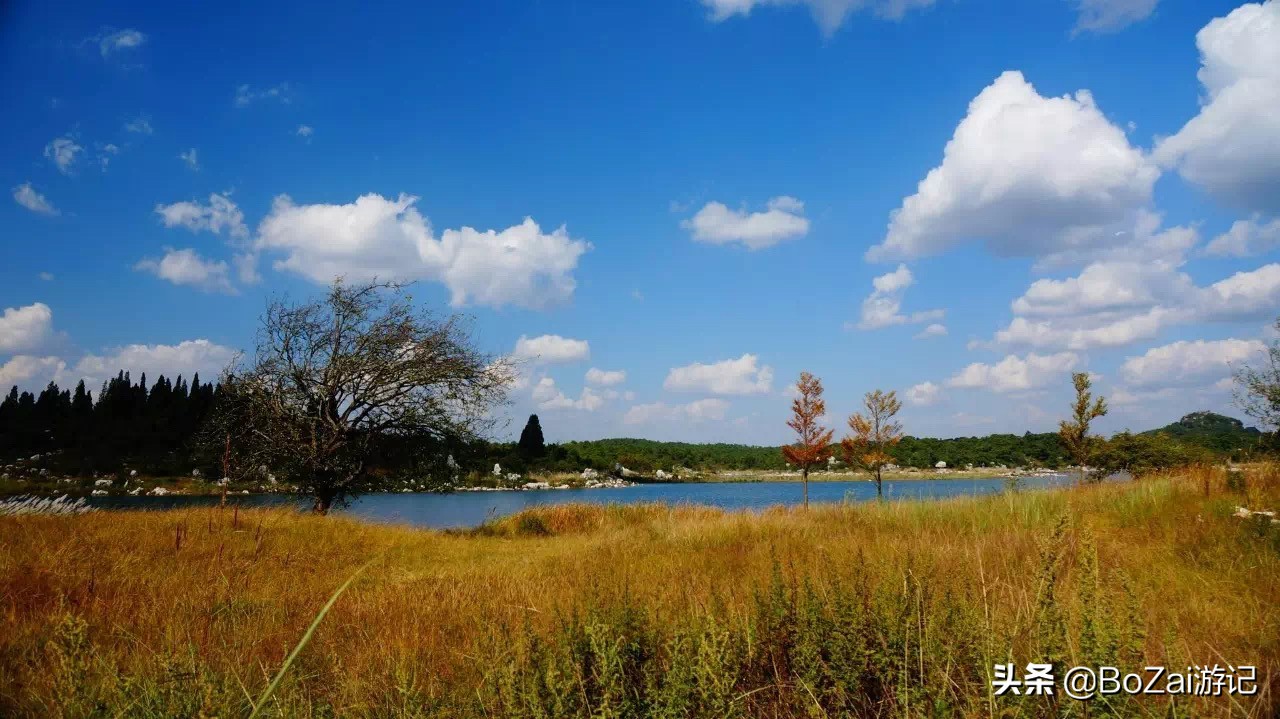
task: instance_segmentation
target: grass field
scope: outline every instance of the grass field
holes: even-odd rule
[[[1276,716],[1280,697],[1280,524],[1235,518],[1235,506],[1276,509],[1280,503],[1280,468],[1255,466],[1241,476],[1210,468],[1134,482],[931,502],[893,502],[735,513],[699,508],[561,506],[519,514],[471,532],[443,533],[277,511],[220,509],[0,518],[0,717],[247,717],[261,692],[334,590],[371,559],[298,656],[261,715],[314,717],[593,717]],[[1121,667],[1257,664],[1259,693],[1227,698],[1113,697],[1084,704],[1062,697],[993,696],[990,682],[993,663],[1117,664]]]

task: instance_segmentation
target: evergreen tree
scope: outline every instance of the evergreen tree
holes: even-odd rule
[[[537,414],[531,414],[522,432],[518,442],[519,453],[528,458],[533,458],[543,456],[546,450],[544,437]]]

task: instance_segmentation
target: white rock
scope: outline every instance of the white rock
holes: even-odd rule
[[[137,475],[137,470],[131,470],[129,476],[132,477],[136,477]]]
[[[91,495],[96,496],[101,496],[109,494],[106,490],[96,489],[91,492]]]
[[[162,487],[154,487],[148,494],[151,496],[164,496],[170,494],[169,490]]]
[[[109,479],[97,479],[94,484],[98,487],[109,486],[113,486],[113,481]]]

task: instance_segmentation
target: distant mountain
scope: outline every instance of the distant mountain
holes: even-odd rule
[[[1218,453],[1230,453],[1237,450],[1252,448],[1257,445],[1262,433],[1256,427],[1246,427],[1240,420],[1211,412],[1202,411],[1187,414],[1179,420],[1164,427],[1141,433],[1147,435],[1161,433],[1165,434],[1184,444],[1200,446]]]

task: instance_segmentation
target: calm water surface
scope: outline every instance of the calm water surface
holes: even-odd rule
[[[801,504],[803,488],[799,482],[772,482],[648,484],[612,489],[535,490],[502,492],[414,493],[383,493],[366,495],[342,511],[368,519],[436,528],[473,527],[491,518],[512,514],[527,508],[564,503],[623,504],[658,502],[714,506],[726,509],[757,510],[771,506]],[[979,479],[911,480],[884,480],[884,489],[887,500],[920,499],[999,493],[1009,486],[1006,478]],[[129,497],[88,497],[90,504],[106,509],[155,509],[215,505],[220,498],[212,496]],[[810,502],[864,501],[876,498],[874,484],[868,481],[810,482]],[[277,506],[298,503],[294,499],[277,495],[232,496],[227,499],[245,506]],[[1021,488],[1034,489],[1067,485],[1074,480],[1068,475],[1020,478]]]

